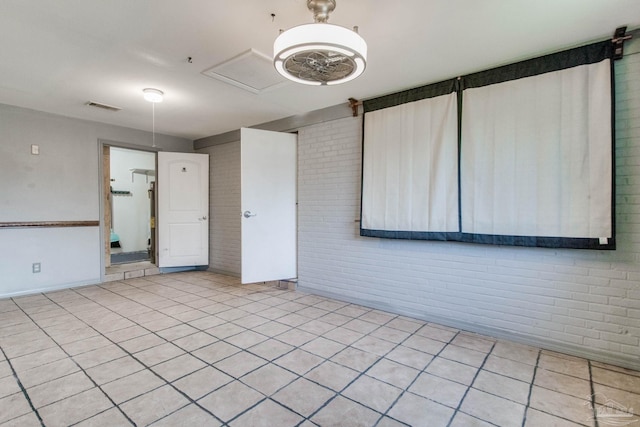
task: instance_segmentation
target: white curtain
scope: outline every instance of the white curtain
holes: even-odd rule
[[[457,94],[451,94],[403,104],[366,113],[364,129],[363,187],[362,204],[362,228],[374,230],[427,232],[459,232],[458,185]]]
[[[611,85],[610,60],[463,91],[461,146],[461,201],[462,231],[466,233],[521,236],[599,238],[612,236],[612,194]]]

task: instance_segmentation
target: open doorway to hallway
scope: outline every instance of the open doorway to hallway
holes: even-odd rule
[[[156,170],[156,153],[126,148],[104,145],[103,152],[104,187],[105,261],[105,276],[114,278],[120,275],[134,276],[143,275],[145,270],[155,269],[155,192]]]

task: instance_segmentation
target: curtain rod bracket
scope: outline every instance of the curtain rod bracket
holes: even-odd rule
[[[627,27],[623,26],[624,27],[619,27],[615,30],[614,35],[612,39],[612,43],[614,48],[613,59],[616,60],[622,59],[623,55],[623,49],[624,41],[629,40],[633,37],[630,35],[626,35],[626,31]]]
[[[357,117],[358,115],[358,106],[362,104],[362,102],[357,100],[354,98],[349,98],[348,101],[349,101],[349,105],[353,112],[353,117]]]

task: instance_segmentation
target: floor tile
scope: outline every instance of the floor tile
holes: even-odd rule
[[[173,341],[198,332],[197,328],[184,324],[180,324],[157,332],[157,336],[158,335],[168,341]]]
[[[113,406],[107,398],[98,388],[93,388],[42,408],[39,411],[45,425],[53,427],[62,426],[68,426],[91,417]]]
[[[171,343],[165,343],[139,352],[134,355],[139,361],[148,367],[154,366],[161,363],[174,358],[185,353],[183,350]]]
[[[369,426],[373,426],[380,417],[378,413],[357,403],[340,396],[338,396],[331,401],[311,418],[311,421],[320,426],[360,427]]]
[[[79,427],[129,427],[133,425],[122,413],[117,407],[113,407],[81,422],[74,426]]]
[[[102,388],[105,393],[110,396],[113,401],[117,404],[119,404],[130,399],[147,392],[164,384],[164,382],[149,370],[145,370],[138,372],[103,385]]]
[[[497,341],[491,354],[493,355],[519,362],[531,365],[535,365],[538,357],[539,351],[538,349],[532,347],[510,342],[502,341]]]
[[[293,328],[290,327],[290,326],[279,323],[276,321],[270,321],[263,324],[252,329],[252,330],[268,337],[275,337]]]
[[[213,366],[222,371],[235,378],[239,378],[248,373],[267,363],[266,361],[258,357],[245,352],[240,352],[214,364]]]
[[[352,347],[348,347],[330,359],[332,361],[358,371],[364,371],[374,364],[380,357],[376,355]]]
[[[425,323],[417,321],[412,321],[399,317],[388,322],[385,326],[411,333],[415,332],[423,326]]]
[[[277,391],[297,378],[297,375],[286,370],[276,365],[270,363],[243,377],[242,382],[257,390],[266,396],[270,396]]]
[[[493,427],[494,425],[481,420],[477,418],[471,416],[462,412],[457,412],[454,417],[449,427]],[[539,427],[553,427],[550,425],[538,424]]]
[[[452,408],[457,408],[468,388],[467,386],[425,373],[422,373],[408,390],[411,392]]]
[[[29,388],[79,371],[80,369],[76,363],[71,358],[65,358],[24,371],[19,373],[19,379],[25,388]]]
[[[540,357],[538,366],[543,369],[580,378],[585,380],[589,380],[589,370],[588,361],[584,359],[579,360],[556,357],[543,352]]]
[[[14,377],[8,376],[0,379],[0,399],[10,395],[21,392],[21,389],[18,384]]]
[[[446,343],[436,340],[424,337],[417,335],[413,335],[403,341],[402,345],[416,350],[435,355],[441,352],[446,345]]]
[[[634,393],[640,394],[640,377],[630,375],[626,375],[623,373],[611,370],[594,367],[592,368],[593,382],[596,383],[601,384],[617,388]]]
[[[446,346],[438,356],[441,357],[476,367],[482,366],[486,357],[486,353],[451,344]]]
[[[290,345],[297,347],[301,346],[317,337],[315,335],[308,332],[293,328],[287,331],[276,336],[275,339],[276,339]]]
[[[289,352],[295,348],[290,345],[286,344],[274,339],[269,339],[249,348],[248,351],[261,357],[267,360],[273,360]]]
[[[118,343],[149,334],[149,331],[137,325],[135,325],[130,327],[111,332],[104,334],[106,337],[114,342]]]
[[[325,337],[345,345],[350,345],[362,338],[366,334],[342,327],[338,327],[322,335]]]
[[[372,310],[358,317],[362,320],[367,321],[374,324],[383,325],[387,323],[391,320],[397,316],[390,313],[383,312],[376,310]]]
[[[312,370],[304,376],[308,379],[336,391],[341,391],[359,375],[359,372],[334,363],[329,361],[327,361]]]
[[[598,425],[603,427],[616,426],[635,426],[640,425],[640,416],[625,410],[628,408],[618,408],[616,404],[609,404],[604,406],[602,405],[596,404],[596,414]]]
[[[227,422],[248,408],[263,400],[264,396],[260,393],[237,381],[235,381],[206,396],[197,402],[223,421]]]
[[[248,330],[247,330],[236,335],[226,338],[225,341],[237,347],[242,349],[246,349],[262,342],[268,339],[268,337],[258,333]]]
[[[73,356],[90,351],[97,349],[107,347],[113,343],[107,339],[103,336],[99,335],[90,338],[61,345],[61,346],[69,355]]]
[[[208,413],[194,404],[191,404],[167,416],[152,424],[153,427],[191,427],[195,426],[200,427],[221,427],[221,422],[212,415]]]
[[[464,398],[460,410],[465,413],[494,424],[506,427],[521,427],[523,418],[525,406],[475,389],[471,389]]]
[[[127,408],[137,423],[163,426],[198,425],[295,425],[301,427],[329,425],[353,425],[391,427],[414,425],[465,427],[497,425],[540,426],[594,426],[589,377],[591,366],[599,426],[604,427],[617,414],[616,421],[640,422],[640,372],[510,342],[326,298],[277,288],[270,284],[240,285],[238,279],[206,272],[189,272],[137,278],[91,286],[14,299],[0,301],[0,341],[19,377],[46,418],[45,425],[116,426],[133,424],[105,394],[123,408]],[[8,361],[0,353],[0,426],[40,425],[20,389]],[[530,408],[523,412],[531,391]],[[37,320],[35,324],[21,309]]]
[[[11,358],[11,362],[15,370],[19,373],[23,371],[47,364],[68,357],[63,350],[56,346],[56,347],[46,349],[15,358]]]
[[[407,388],[417,377],[419,373],[418,369],[411,368],[389,360],[387,359],[381,359],[367,371],[367,375],[387,383],[403,389]]]
[[[139,336],[119,343],[119,345],[127,351],[131,353],[135,353],[160,345],[166,343],[166,340],[154,334],[148,333],[145,335]]]
[[[197,333],[180,338],[173,341],[173,344],[176,345],[186,351],[189,352],[202,348],[217,341],[217,339],[208,334],[204,332],[197,332]]]
[[[208,363],[213,364],[230,356],[239,352],[241,350],[225,342],[220,341],[215,343],[194,351],[193,355],[207,362]]]
[[[352,344],[352,347],[380,356],[383,356],[393,349],[396,345],[396,344],[385,340],[368,335],[364,337]]]
[[[578,378],[539,368],[536,372],[534,383],[535,385],[559,392],[564,394],[568,394],[580,398],[586,398],[591,395],[591,386],[589,382]]]
[[[606,405],[608,404],[620,408],[624,408],[624,412],[632,412],[637,415],[640,415],[640,395],[623,390],[595,383],[593,385],[596,404]]]
[[[73,357],[74,361],[84,369],[88,369],[95,366],[120,358],[126,355],[126,353],[116,345],[111,345],[97,349],[77,355]]]
[[[530,388],[530,384],[484,370],[481,370],[473,383],[473,388],[492,394],[526,405],[528,401],[528,397]]]
[[[23,393],[20,392],[9,395],[0,399],[0,423],[10,420],[31,412],[31,408]]]
[[[370,335],[396,344],[400,343],[412,334],[396,329],[383,326],[370,333]]]
[[[426,370],[428,373],[466,385],[470,385],[472,382],[477,372],[477,368],[457,362],[442,358],[436,357],[429,365]]]
[[[299,349],[297,349],[275,360],[274,363],[284,368],[294,372],[300,375],[303,375],[324,361],[324,359],[320,357]]]
[[[535,409],[529,408],[526,415],[526,421],[523,427],[537,427],[541,426],[550,427],[577,427],[587,425],[593,425],[591,424],[579,424],[560,418],[554,416],[540,411]]]
[[[434,356],[426,353],[408,348],[400,345],[384,356],[386,358],[410,367],[421,370],[425,368],[433,359]]]
[[[233,381],[234,379],[226,374],[212,367],[206,367],[182,378],[174,382],[173,385],[190,397],[195,400],[199,399],[209,393]]]
[[[299,378],[273,395],[272,399],[291,409],[297,413],[307,417],[321,407],[331,398],[336,395],[334,392],[311,382],[303,378]]]
[[[342,395],[358,402],[381,413],[385,413],[391,406],[403,390],[365,375],[359,378],[343,391]]]
[[[42,425],[41,421],[37,417],[34,412],[31,412],[10,420],[5,423],[0,422],[0,426],[5,427],[41,427]]]
[[[151,423],[188,404],[188,400],[168,385],[166,385],[142,395],[121,405],[121,409],[138,425],[146,425]]]
[[[526,364],[496,356],[491,353],[487,359],[483,367],[483,369],[525,382],[531,382],[535,368],[535,365]]]
[[[78,372],[28,389],[26,389],[32,403],[36,409],[49,404],[66,398],[73,395],[89,389],[95,386],[84,372]]]
[[[177,379],[192,373],[206,366],[206,364],[200,360],[188,354],[184,354],[175,358],[154,366],[152,370],[169,382],[172,382]]]
[[[571,396],[536,386],[534,386],[531,393],[530,404],[531,408],[578,423],[583,423],[594,415],[589,407],[590,401],[590,396],[587,396],[583,399]]]
[[[447,426],[454,413],[453,409],[447,407],[410,393],[405,392],[389,411],[388,416],[414,427],[442,427]]]

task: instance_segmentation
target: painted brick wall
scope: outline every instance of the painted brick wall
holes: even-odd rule
[[[210,154],[210,245],[209,266],[211,270],[239,276],[241,265],[241,250],[240,246],[241,232],[241,219],[240,214],[241,208],[240,177],[240,142],[235,142],[209,147],[197,152]]]
[[[299,289],[336,297],[469,330],[512,339],[638,369],[640,365],[640,56],[640,33],[625,47],[625,58],[616,63],[616,146],[617,250],[612,252],[487,246],[456,243],[389,240],[359,237],[359,215],[361,162],[361,117],[341,119],[300,129],[298,162],[299,232]]]

